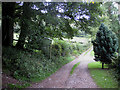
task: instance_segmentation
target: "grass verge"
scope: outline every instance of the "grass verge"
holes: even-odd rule
[[[91,50],[91,49],[89,47],[89,50],[85,52],[84,56],[85,55]]]
[[[70,74],[71,75],[74,73],[72,72],[76,69],[75,68],[81,63],[79,62],[77,63],[73,66],[71,71]]]
[[[93,63],[89,63],[88,66],[88,67],[90,71],[90,73],[92,77],[98,86],[98,87],[103,88],[118,88],[118,82],[117,81],[112,74],[111,70],[108,69],[107,65],[103,66],[105,67],[105,69],[101,69],[101,65],[102,66],[100,62],[91,62]]]
[[[11,88],[25,88],[31,85],[28,83],[24,83],[26,84],[20,85],[19,83],[17,84],[8,84],[8,87]]]
[[[68,56],[70,57],[66,57],[65,56],[64,61],[63,63],[56,63],[55,67],[56,66],[58,67],[53,69],[52,68],[52,72],[45,72],[44,76],[43,74],[42,77],[39,77],[31,78],[31,82],[39,82],[43,80],[51,75],[57,71],[63,66],[68,63],[74,60],[76,58],[72,57]]]
[[[94,51],[91,51],[90,55],[93,56],[94,56]]]

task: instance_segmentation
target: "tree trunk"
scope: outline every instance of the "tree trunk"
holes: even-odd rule
[[[7,3],[9,2],[6,2],[2,3],[2,18],[3,16],[2,21],[2,45],[7,46],[12,46],[13,40],[13,33],[14,19],[15,3],[13,2],[11,2]]]
[[[28,20],[30,20],[31,17],[30,16],[31,12],[30,11],[31,6],[30,8],[30,2],[24,2],[23,7],[23,13],[21,23],[21,30],[18,42],[16,45],[16,47],[21,48],[19,49],[23,49],[24,48],[25,40],[26,36],[27,36],[29,31],[29,27]]]
[[[102,69],[104,69],[104,63],[102,63]]]

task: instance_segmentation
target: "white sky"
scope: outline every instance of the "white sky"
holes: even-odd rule
[[[46,0],[46,2],[51,2],[51,0]]]
[[[114,2],[113,3],[114,7],[116,7],[118,10],[118,3]]]

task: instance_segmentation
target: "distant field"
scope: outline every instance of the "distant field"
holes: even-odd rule
[[[18,40],[19,34],[20,33],[14,33],[14,39],[17,40]]]
[[[14,41],[13,42],[14,47],[15,46],[17,42],[16,39],[17,41],[19,37],[19,33],[14,33],[13,36]]]
[[[68,39],[64,38],[63,40],[68,41],[74,43],[76,42],[84,45],[87,44],[90,40],[91,42],[91,39],[87,37],[73,37],[73,39]],[[19,34],[20,33],[14,33],[14,39],[17,40],[18,40]],[[15,42],[17,42],[16,40]]]
[[[92,39],[85,37],[73,37],[73,39],[64,39],[64,40],[73,42],[73,43],[75,42],[85,44],[89,43],[87,42],[91,40]]]

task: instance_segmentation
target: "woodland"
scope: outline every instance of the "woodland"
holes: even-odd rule
[[[2,38],[2,76],[6,75],[11,77],[21,82],[16,84],[12,83],[2,84],[3,88],[9,87],[12,88],[25,88],[30,86],[32,82],[39,82],[46,79],[57,71],[63,66],[73,61],[84,52],[88,50],[93,47],[91,54],[94,58],[94,62],[100,62],[100,66],[101,70],[106,70],[106,66],[109,71],[115,79],[118,84],[118,87],[120,87],[120,48],[119,50],[120,44],[120,12],[118,7],[120,6],[120,2],[22,2],[18,1],[16,2],[4,2],[0,3],[1,9],[0,7],[1,16]],[[94,67],[94,65],[98,66],[98,63],[94,64],[88,64],[88,68]],[[73,66],[73,70],[81,64],[80,63]],[[100,78],[97,76],[96,80]],[[92,70],[89,71],[93,74]],[[105,88],[102,85],[101,88]],[[105,84],[102,81],[101,83]],[[97,73],[98,69],[95,73]],[[4,81],[4,79],[1,80]],[[99,72],[102,73],[104,72]],[[110,82],[113,83],[115,82]]]

